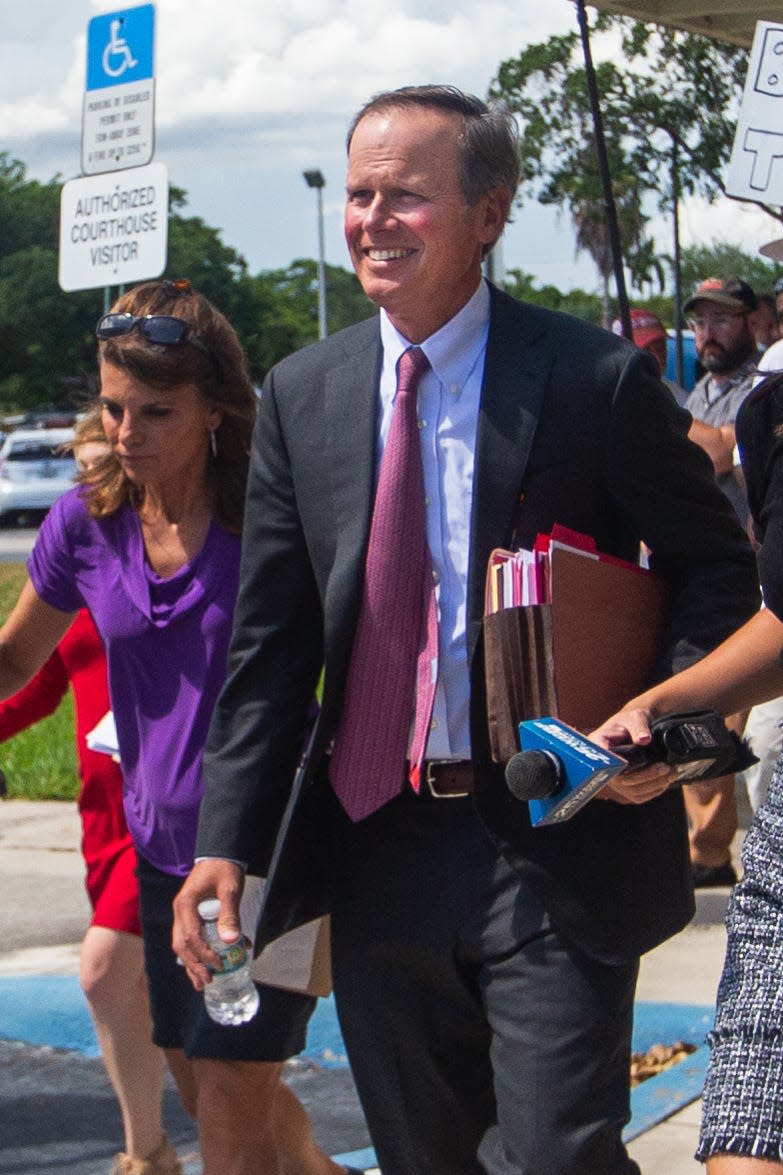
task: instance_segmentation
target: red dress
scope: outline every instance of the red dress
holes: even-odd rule
[[[104,649],[89,612],[85,608],[78,615],[50,658],[32,680],[16,694],[0,703],[0,741],[5,740],[55,711],[71,684],[75,705],[75,739],[81,786],[78,802],[82,825],[82,851],[86,865],[86,887],[93,909],[92,924],[140,935],[138,892],[135,852],[125,820],[122,801],[123,778],[120,768],[109,755],[88,749],[85,738],[110,707]]]

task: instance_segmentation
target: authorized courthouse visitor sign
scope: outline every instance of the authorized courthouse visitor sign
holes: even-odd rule
[[[62,188],[60,210],[59,283],[64,292],[133,283],[159,277],[165,269],[167,253],[168,209],[168,175],[164,163],[152,163],[147,166],[66,181]]]

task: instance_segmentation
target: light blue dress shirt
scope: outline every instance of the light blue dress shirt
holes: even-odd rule
[[[470,759],[469,704],[469,681],[466,638],[467,581],[475,448],[479,404],[489,326],[490,302],[488,289],[483,279],[474,295],[456,316],[420,345],[431,363],[418,388],[418,410],[426,500],[427,534],[432,560],[438,606],[439,652],[436,695],[426,757],[430,759]],[[396,366],[402,352],[412,345],[394,327],[385,313],[381,311],[383,362],[380,384],[380,404],[378,464],[386,441],[396,389]]]

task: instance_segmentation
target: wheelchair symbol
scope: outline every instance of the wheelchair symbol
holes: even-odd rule
[[[133,56],[131,50],[127,42],[120,34],[123,18],[110,21],[110,38],[103,51],[102,62],[104,72],[110,77],[117,78],[139,63]]]

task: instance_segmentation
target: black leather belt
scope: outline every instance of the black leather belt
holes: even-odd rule
[[[470,761],[433,760],[423,763],[422,777],[423,783],[434,798],[455,798],[467,796],[473,791],[473,769]]]

